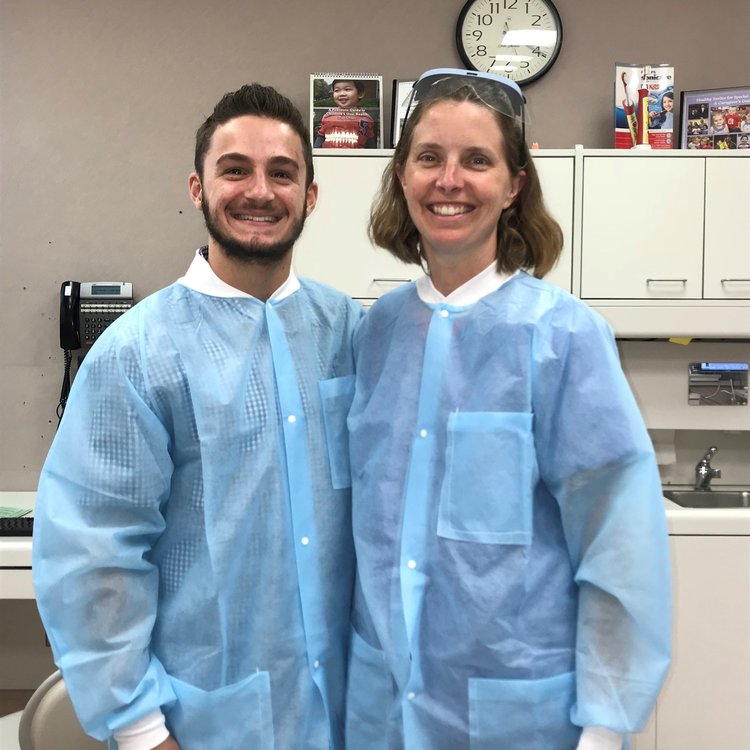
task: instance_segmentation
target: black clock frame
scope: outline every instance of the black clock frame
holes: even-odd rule
[[[551,0],[543,0],[548,6],[555,19],[558,30],[558,35],[555,47],[552,52],[549,60],[541,71],[527,78],[522,81],[513,79],[520,87],[524,87],[537,80],[547,73],[552,67],[559,55],[562,46],[563,32],[563,27],[560,15],[556,7]],[[460,57],[467,69],[485,72],[476,67],[466,52],[463,43],[461,29],[465,19],[476,0],[467,0],[460,13],[457,20],[455,34],[456,47]]]

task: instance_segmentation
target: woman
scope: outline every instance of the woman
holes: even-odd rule
[[[670,590],[667,538],[659,476],[648,435],[620,367],[611,331],[603,320],[573,296],[538,279],[554,265],[562,244],[561,230],[544,209],[538,177],[523,137],[523,98],[514,83],[491,75],[442,70],[425,73],[415,85],[416,107],[407,121],[371,216],[372,239],[404,261],[423,264],[427,275],[382,297],[366,316],[357,336],[357,382],[350,418],[354,532],[358,560],[348,698],[347,747],[419,750],[556,750],[620,748],[625,734],[643,727],[669,664]]]

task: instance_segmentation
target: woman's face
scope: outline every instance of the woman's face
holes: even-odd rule
[[[441,265],[454,268],[459,264],[465,267],[467,280],[491,264],[496,257],[498,220],[503,210],[510,206],[521,188],[525,179],[525,171],[512,178],[506,163],[502,133],[492,111],[483,106],[469,102],[444,101],[435,104],[426,112],[415,128],[406,163],[396,171],[404,192],[410,216],[420,235],[422,248],[431,270]]]

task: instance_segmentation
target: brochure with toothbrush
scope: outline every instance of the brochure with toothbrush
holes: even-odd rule
[[[615,118],[615,148],[622,149],[631,148],[637,144],[648,144],[655,149],[670,149],[675,147],[675,117],[677,110],[675,100],[674,67],[668,63],[650,64],[616,63],[616,70],[614,90]]]

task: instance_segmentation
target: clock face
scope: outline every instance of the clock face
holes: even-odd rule
[[[456,31],[456,39],[458,51],[464,63],[471,69],[498,74],[514,80],[521,86],[536,80],[552,66],[560,50],[562,38],[562,24],[557,10],[549,0],[469,0],[464,6],[459,16]]]

